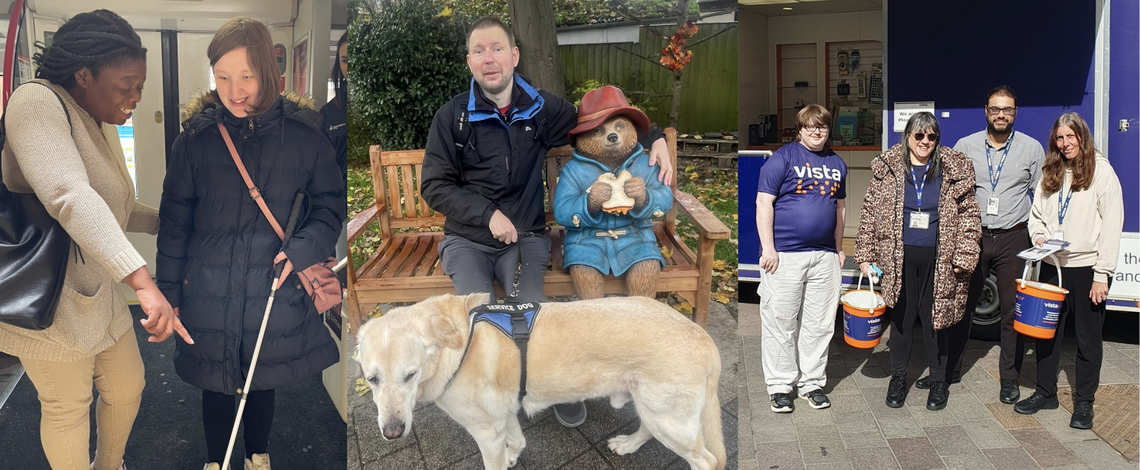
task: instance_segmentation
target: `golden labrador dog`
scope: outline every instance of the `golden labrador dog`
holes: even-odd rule
[[[517,416],[520,405],[529,416],[555,404],[607,396],[616,409],[633,400],[642,424],[636,433],[609,438],[608,447],[619,455],[633,453],[652,437],[684,458],[694,470],[724,469],[726,458],[717,388],[721,369],[719,351],[706,331],[666,305],[645,297],[616,297],[565,303],[543,303],[528,343],[526,397],[519,403],[520,351],[512,340],[484,321],[471,328],[469,311],[490,301],[486,293],[465,296],[440,295],[407,307],[397,308],[364,324],[358,335],[358,356],[365,378],[370,382],[378,412],[378,423],[386,440],[396,439],[411,433],[415,402],[433,402],[469,432],[478,444],[486,470],[501,470],[513,466],[526,444]]]

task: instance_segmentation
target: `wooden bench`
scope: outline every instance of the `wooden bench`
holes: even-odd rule
[[[364,318],[378,303],[415,302],[436,295],[455,292],[450,278],[445,274],[439,259],[438,246],[445,236],[442,231],[424,232],[396,230],[442,227],[446,217],[432,210],[418,193],[424,150],[383,151],[375,144],[370,149],[371,171],[375,203],[352,218],[348,225],[348,242],[350,246],[374,223],[379,223],[380,245],[373,255],[357,268],[349,255],[347,309],[353,329],[357,331]],[[674,207],[662,220],[654,222],[654,231],[666,257],[666,265],[660,275],[657,290],[661,292],[676,292],[694,307],[694,321],[704,327],[707,322],[714,249],[717,240],[729,238],[731,231],[693,196],[674,189]],[[547,296],[575,295],[569,273],[562,271],[562,243],[566,228],[554,225],[551,231],[551,265],[544,277],[544,291]],[[554,221],[552,205],[558,174],[562,164],[573,157],[569,146],[551,150],[546,158],[544,173],[548,183],[546,220]],[[691,251],[676,232],[676,210],[683,212],[695,225],[699,234],[697,254]],[[604,288],[607,294],[626,294],[623,279],[607,275]],[[672,166],[677,169],[675,129],[665,129]],[[499,298],[503,297],[501,287],[496,285]]]

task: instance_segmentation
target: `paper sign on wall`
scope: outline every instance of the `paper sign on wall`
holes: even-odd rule
[[[934,101],[924,101],[922,102],[895,102],[893,108],[893,132],[900,133],[904,131],[907,122],[911,116],[920,112],[926,112],[935,113],[935,105]]]

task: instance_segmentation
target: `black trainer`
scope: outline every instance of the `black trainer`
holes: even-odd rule
[[[830,407],[831,404],[828,398],[821,389],[816,389],[809,392],[799,394],[800,397],[808,402],[809,406],[815,409],[822,409]]]
[[[931,383],[930,375],[922,377],[915,382],[915,388],[920,389],[930,389]],[[961,382],[961,378],[960,373],[948,373],[947,376],[949,384],[956,384]]]
[[[1009,404],[1015,403],[1020,397],[1020,393],[1019,388],[1015,379],[1001,379],[1000,400],[1002,403]]]
[[[1058,401],[1056,396],[1047,398],[1034,391],[1030,397],[1015,404],[1014,409],[1017,413],[1024,414],[1034,414],[1041,409],[1058,409]]]
[[[554,414],[557,421],[564,426],[571,428],[577,427],[585,422],[587,415],[587,411],[583,402],[559,404],[554,405]]]
[[[931,383],[929,391],[926,407],[928,410],[935,411],[940,410],[945,408],[947,404],[949,392],[949,383],[940,380],[936,380]]]
[[[1089,429],[1092,427],[1094,414],[1092,401],[1080,401],[1075,403],[1074,410],[1070,423],[1070,427],[1078,429]]]
[[[791,396],[787,393],[777,393],[770,396],[771,411],[778,413],[790,413],[794,411],[794,404]]]
[[[892,376],[889,383],[886,399],[886,406],[893,408],[901,408],[905,403],[906,398],[908,394],[908,385],[907,387],[905,376]]]

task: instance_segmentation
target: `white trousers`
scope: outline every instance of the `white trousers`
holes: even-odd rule
[[[778,253],[779,262],[775,272],[763,274],[758,290],[760,301],[762,364],[768,394],[791,393],[794,387],[802,394],[821,388],[826,384],[826,368],[829,344],[834,333],[841,283],[839,259],[837,253],[826,251]]]

